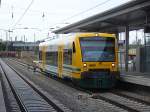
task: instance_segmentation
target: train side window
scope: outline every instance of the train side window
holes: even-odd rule
[[[76,52],[75,47],[75,43],[73,41],[73,53],[75,53]]]

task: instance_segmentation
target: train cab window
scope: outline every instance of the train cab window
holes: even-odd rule
[[[76,51],[75,48],[75,44],[74,41],[72,47],[73,45],[73,53],[77,52]]]
[[[80,42],[82,57],[82,61],[85,62],[90,62],[95,61],[93,62],[102,61],[108,62],[111,61],[111,62],[115,61],[115,39],[111,37],[83,37],[85,38],[80,38]]]

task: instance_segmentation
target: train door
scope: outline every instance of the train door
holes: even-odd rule
[[[43,46],[42,49],[42,69],[45,70],[46,60],[46,46]]]
[[[63,70],[63,46],[59,46],[58,49],[58,75],[61,79],[62,78]]]

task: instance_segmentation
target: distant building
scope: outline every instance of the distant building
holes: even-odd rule
[[[22,51],[34,51],[36,49],[37,51],[39,44],[39,42],[24,42],[20,41],[16,41],[12,43],[14,44],[12,45],[15,51],[21,50]]]

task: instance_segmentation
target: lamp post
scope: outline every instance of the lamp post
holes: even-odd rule
[[[9,39],[7,40],[6,41],[6,51],[10,50],[8,49],[8,45],[9,41],[11,41],[10,37],[10,33],[14,31],[11,31],[10,29],[8,30],[7,30],[6,34],[7,32],[9,33],[5,35],[7,36],[5,37]]]
[[[4,29],[0,29],[1,30],[5,32],[6,34],[6,49],[4,50],[8,51],[8,42],[10,39],[10,33],[13,32],[13,31],[9,29],[9,30]]]

